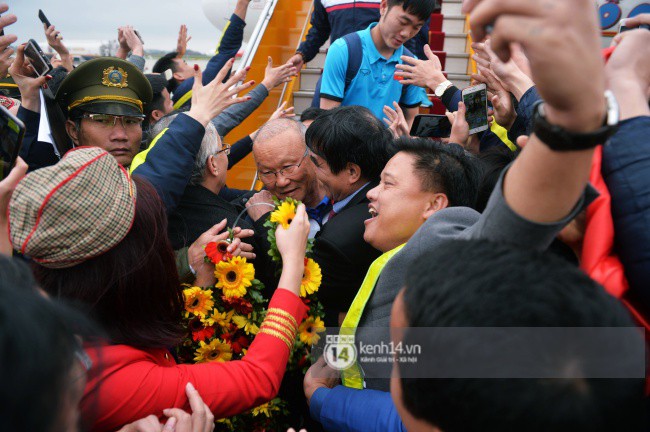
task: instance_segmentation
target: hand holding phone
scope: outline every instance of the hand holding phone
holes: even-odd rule
[[[30,61],[31,65],[39,77],[43,76],[47,74],[53,69],[51,64],[48,59],[44,54],[35,40],[30,39],[25,47],[25,55]]]
[[[469,131],[470,135],[487,130],[488,128],[487,90],[485,83],[478,85],[466,88],[462,92],[462,98],[466,108],[466,114],[465,116],[470,129]]]

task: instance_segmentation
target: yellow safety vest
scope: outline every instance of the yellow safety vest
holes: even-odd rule
[[[383,269],[390,259],[406,245],[402,244],[378,257],[370,266],[361,286],[352,303],[341,326],[340,335],[350,336],[355,334],[366,305],[371,296],[377,281]],[[364,380],[359,366],[356,362],[354,365],[342,372],[342,381],[344,386],[359,389],[364,389]]]

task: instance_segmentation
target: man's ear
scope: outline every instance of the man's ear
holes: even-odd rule
[[[65,124],[65,128],[67,133],[73,142],[75,146],[79,146],[79,131],[74,121],[68,119]]]
[[[164,113],[160,110],[153,110],[150,115],[153,120],[153,123],[155,123],[159,121],[164,115]]]
[[[179,84],[183,82],[184,80],[183,75],[178,72],[174,72],[172,76]]]
[[[219,172],[215,156],[211,154],[208,158],[206,165],[206,169],[208,174],[214,177],[218,176]]]
[[[445,208],[449,207],[449,202],[446,194],[442,193],[436,193],[432,194],[430,199],[427,203],[427,207],[423,213],[423,218],[427,219],[436,212]]]
[[[381,0],[380,5],[380,16],[383,17],[387,11],[388,7],[387,2],[387,0]]]
[[[349,184],[353,184],[357,182],[361,177],[361,168],[356,164],[348,162],[346,166],[346,171],[349,177],[348,178],[348,182]]]

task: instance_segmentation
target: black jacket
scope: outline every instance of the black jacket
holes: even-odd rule
[[[376,182],[372,182],[356,194],[352,200],[338,213],[324,224],[320,232],[316,235],[313,251],[313,258],[320,265],[322,272],[322,283],[317,295],[325,308],[325,322],[326,326],[338,327],[338,316],[340,312],[347,312],[365,276],[370,265],[381,253],[364,241],[363,237],[365,229],[364,221],[369,218],[367,192],[376,186]]]

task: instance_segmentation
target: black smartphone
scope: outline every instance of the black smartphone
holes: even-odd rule
[[[11,170],[15,165],[22,143],[25,131],[25,126],[21,121],[9,112],[4,106],[0,105],[0,179],[6,178]]]
[[[25,50],[25,56],[29,59],[32,66],[38,75],[39,76],[43,76],[50,72],[53,68],[48,58],[44,54],[35,40],[31,39],[27,43]]]
[[[39,9],[38,16],[42,23],[46,25],[49,28],[51,25],[50,21],[47,18],[41,9]]]
[[[451,124],[448,118],[444,115],[430,115],[424,114],[415,116],[410,133],[411,136],[437,138],[448,138],[451,133]]]

